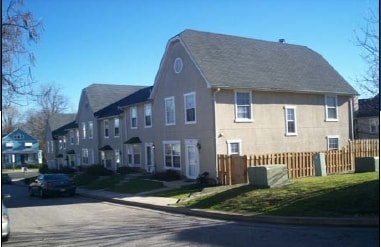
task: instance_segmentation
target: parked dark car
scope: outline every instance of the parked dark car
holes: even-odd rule
[[[59,195],[63,194],[67,194],[71,196],[74,196],[76,192],[76,186],[74,180],[64,174],[40,174],[35,181],[29,184],[29,192],[30,196],[37,195],[43,198],[47,196]]]
[[[12,184],[12,180],[10,176],[8,176],[10,175],[6,173],[2,173],[2,179],[1,177],[2,184]]]

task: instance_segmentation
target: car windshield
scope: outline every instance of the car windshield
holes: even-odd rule
[[[48,180],[64,180],[68,179],[65,175],[61,174],[53,174],[49,175],[45,175],[45,179]]]

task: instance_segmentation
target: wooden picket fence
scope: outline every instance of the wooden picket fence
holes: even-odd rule
[[[341,150],[333,150],[318,152],[293,152],[266,154],[256,154],[248,156],[246,155],[241,156],[235,155],[218,155],[218,175],[219,183],[223,185],[229,185],[248,182],[248,167],[272,164],[286,164],[288,169],[288,178],[296,178],[314,176],[315,172],[313,162],[313,156],[317,153],[324,153],[325,155],[326,168],[327,174],[335,174],[349,172],[354,170],[354,162],[356,157],[372,157],[379,156],[379,139],[366,139],[360,140],[349,141],[347,145]]]

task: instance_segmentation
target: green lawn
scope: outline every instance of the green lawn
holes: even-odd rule
[[[293,216],[324,216],[328,217],[357,216],[372,216],[379,215],[379,173],[362,173],[358,174],[335,175],[324,177],[313,177],[291,180],[291,184],[279,188],[263,189],[254,188],[249,185],[239,187],[222,192],[194,199],[183,204],[185,206],[203,209],[225,211],[238,213],[259,214]]]

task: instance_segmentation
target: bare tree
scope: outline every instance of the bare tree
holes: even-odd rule
[[[22,10],[23,2],[22,0],[10,0],[8,7],[2,10],[2,105],[16,103],[20,100],[16,97],[32,94],[31,87],[34,81],[31,72],[31,68],[34,64],[35,60],[34,54],[27,49],[27,45],[38,42],[42,28],[42,23],[35,20],[31,12]]]
[[[9,105],[7,106],[2,108],[2,126],[1,124],[2,132],[5,133],[9,133],[14,130],[17,126],[17,125],[21,123],[22,121],[20,113],[18,109],[15,105]]]
[[[39,93],[35,95],[37,104],[40,108],[40,110],[43,114],[45,119],[47,119],[53,114],[57,113],[61,113],[68,109],[69,104],[69,100],[66,96],[61,93],[61,89],[59,85],[52,83],[48,84],[47,84],[40,86],[40,88]]]
[[[379,13],[375,14],[371,9],[369,12],[369,16],[365,18],[366,23],[365,27],[360,28],[360,33],[355,32],[355,44],[361,48],[362,48],[362,52],[361,56],[368,66],[367,71],[360,76],[357,80],[361,87],[364,91],[373,95],[374,97],[379,91]]]

